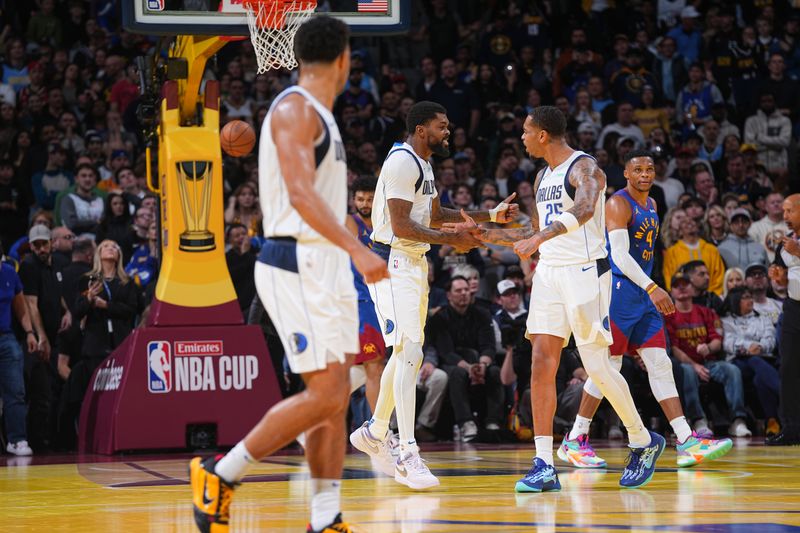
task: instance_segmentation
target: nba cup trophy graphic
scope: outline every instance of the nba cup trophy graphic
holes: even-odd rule
[[[79,449],[84,452],[111,453],[123,450],[177,448],[233,445],[262,415],[267,408],[281,398],[261,327],[245,325],[225,261],[222,164],[219,131],[219,83],[206,80],[203,93],[199,93],[206,60],[226,43],[225,37],[179,36],[171,48],[168,65],[151,71],[140,61],[141,83],[145,88],[140,107],[140,121],[147,122],[141,110],[151,108],[153,129],[149,130],[150,145],[158,144],[158,173],[148,172],[148,186],[159,195],[161,256],[159,276],[145,325],[136,329],[97,369],[84,399],[79,426]],[[154,160],[148,147],[148,165]]]

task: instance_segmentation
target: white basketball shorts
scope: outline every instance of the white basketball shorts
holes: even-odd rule
[[[424,342],[424,331],[427,315],[429,284],[427,260],[423,254],[410,254],[375,242],[372,249],[388,261],[389,278],[368,286],[382,332],[386,346],[394,346],[400,344],[404,336],[413,342],[421,344]]]
[[[344,363],[348,354],[359,353],[357,298],[348,253],[331,245],[306,245],[289,238],[266,239],[255,268],[255,281],[257,292],[281,339],[290,368],[294,373],[301,374],[325,369],[329,361]]]
[[[527,336],[538,334],[546,334],[563,338],[566,345],[572,332],[577,346],[589,344],[612,345],[612,337],[609,314],[612,276],[608,259],[604,258],[598,260],[576,265],[560,266],[537,265],[533,279],[530,301],[530,310],[527,322]]]

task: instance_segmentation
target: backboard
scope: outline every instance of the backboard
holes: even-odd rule
[[[249,36],[246,14],[240,0],[123,0],[122,5],[123,24],[127,30],[136,33],[156,35],[202,35]],[[349,25],[354,35],[374,35],[397,34],[407,31],[410,19],[410,0],[329,0],[325,2],[318,0],[318,6],[330,6],[329,14],[342,19]]]

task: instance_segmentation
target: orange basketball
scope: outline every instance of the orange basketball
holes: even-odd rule
[[[242,157],[248,154],[253,150],[256,140],[256,135],[254,129],[246,122],[239,120],[234,120],[227,123],[221,131],[220,137],[222,149],[231,156],[236,157]]]

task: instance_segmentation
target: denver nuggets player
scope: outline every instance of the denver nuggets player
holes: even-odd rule
[[[664,438],[645,429],[637,412],[626,381],[610,363],[608,347],[612,341],[609,320],[611,274],[606,247],[603,201],[607,178],[593,158],[568,146],[565,141],[566,123],[563,113],[553,106],[540,106],[532,111],[524,123],[522,139],[529,155],[546,160],[547,167],[538,174],[534,187],[537,208],[532,217],[532,227],[512,230],[491,230],[479,228],[464,214],[466,222],[453,225],[454,231],[473,225],[472,233],[485,242],[513,246],[516,253],[526,260],[538,250],[541,256],[534,275],[527,332],[532,344],[532,369],[531,384],[536,453],[531,470],[514,486],[517,492],[538,492],[560,490],[560,485],[553,463],[552,421],[556,410],[555,378],[561,350],[572,332],[586,371],[614,407],[628,430],[631,452],[620,482],[623,487],[640,487],[650,480],[655,470],[655,462],[664,450]]]
[[[619,371],[625,353],[636,351],[646,366],[650,385],[655,398],[661,405],[677,437],[677,463],[679,467],[693,466],[702,461],[719,458],[730,450],[732,443],[730,439],[716,440],[693,434],[684,416],[673,375],[671,362],[667,354],[662,314],[671,314],[676,310],[668,294],[650,279],[653,265],[654,245],[658,236],[659,224],[655,201],[648,196],[656,173],[651,152],[636,150],[626,155],[624,174],[628,182],[626,188],[615,193],[606,203],[607,226],[612,273],[612,290],[610,310],[611,326],[614,341],[610,349],[612,365]],[[598,457],[588,442],[589,424],[603,397],[591,378],[584,385],[583,397],[575,424],[558,449],[559,458],[580,468],[605,468],[606,462]]]
[[[353,267],[353,273],[359,308],[359,343],[360,349],[356,356],[354,365],[350,370],[351,387],[353,391],[366,383],[366,397],[372,412],[375,412],[386,350],[384,341],[369,290],[361,274]],[[346,218],[346,226],[366,246],[372,246],[371,236],[372,228],[371,214],[377,182],[373,177],[357,178],[351,185],[355,212]]]
[[[295,53],[300,65],[299,82],[276,97],[263,124],[259,150],[259,175],[266,241],[255,268],[256,289],[281,338],[292,371],[302,375],[307,389],[274,405],[252,431],[224,457],[195,458],[189,463],[195,522],[202,533],[227,533],[232,492],[252,464],[292,442],[300,432],[306,431],[306,456],[311,473],[312,502],[309,532],[351,532],[340,513],[340,481],[346,445],[344,421],[349,394],[348,361],[358,349],[358,309],[349,260],[372,284],[388,276],[385,262],[372,252],[344,227],[348,194],[344,146],[331,110],[336,96],[343,90],[349,71],[348,26],[337,19],[320,15],[300,26],[295,41]]]
[[[350,440],[354,447],[371,456],[381,471],[413,489],[429,488],[440,483],[421,459],[414,435],[417,372],[423,360],[423,335],[427,311],[428,290],[426,253],[430,243],[450,244],[462,252],[482,244],[467,231],[446,233],[432,228],[460,220],[458,211],[441,207],[434,184],[433,170],[428,160],[433,154],[447,156],[449,131],[445,108],[436,103],[423,101],[412,106],[407,117],[408,140],[404,143],[396,143],[387,156],[379,177],[372,212],[373,250],[388,262],[392,278],[370,286],[370,291],[387,346],[393,346],[393,353],[383,373],[377,405],[373,418],[351,434]],[[512,195],[491,211],[472,212],[478,220],[505,223],[513,220],[519,210],[516,204],[509,205]],[[391,455],[387,433],[389,419],[396,406],[401,455],[395,460]]]

